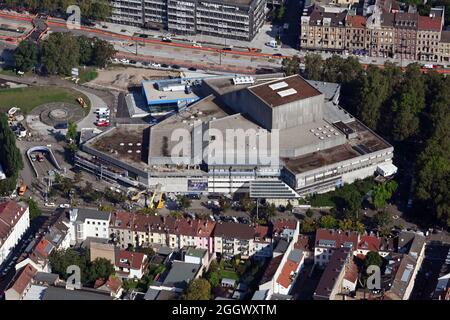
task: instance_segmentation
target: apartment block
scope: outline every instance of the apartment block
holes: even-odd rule
[[[428,16],[422,16],[414,10],[403,12],[390,1],[377,1],[371,10],[365,10],[364,15],[356,14],[357,11],[342,3],[330,3],[325,1],[324,3],[319,2],[305,10],[301,19],[300,45],[301,49],[314,51],[314,50],[363,55],[378,57],[415,60],[435,62],[448,62],[448,53],[446,49],[447,38],[442,37],[444,25],[444,7],[432,8]]]
[[[204,1],[196,0],[112,0],[111,3],[113,10],[111,21],[115,23],[153,29],[164,29],[176,34],[187,35],[201,34],[220,37],[247,41],[252,40],[264,23],[265,15],[266,0],[208,0]]]

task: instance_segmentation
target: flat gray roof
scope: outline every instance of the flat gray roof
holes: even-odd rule
[[[173,261],[172,265],[168,273],[163,282],[163,286],[171,286],[182,289],[184,290],[187,286],[195,277],[199,270],[201,266],[200,264],[187,263],[182,261]]]
[[[76,208],[71,210],[77,211],[77,221],[83,221],[83,222],[87,219],[103,220],[108,221],[109,221],[110,217],[111,214],[109,212],[105,212],[92,209]]]
[[[106,294],[93,292],[89,291],[81,290],[67,290],[61,287],[57,287],[49,286],[45,291],[43,295],[42,300],[112,300],[115,299],[108,294]]]

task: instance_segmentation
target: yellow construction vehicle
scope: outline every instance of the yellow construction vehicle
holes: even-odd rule
[[[146,192],[148,191],[144,190],[139,192],[138,193],[131,197],[131,200],[135,202],[139,200],[142,196],[146,194]]]
[[[161,192],[159,200],[157,205],[157,209],[161,209],[164,208],[163,192]]]
[[[149,208],[153,209],[154,207],[154,200],[156,196],[157,192],[157,191],[156,189],[153,193],[153,194],[149,202],[149,205],[148,203]]]

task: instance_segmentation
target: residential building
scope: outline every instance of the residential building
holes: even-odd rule
[[[89,209],[77,209],[75,208],[70,210],[69,214],[70,220],[69,220],[71,239],[71,245],[82,242],[89,238],[109,239],[109,230],[108,230],[111,214],[107,212],[105,212]]]
[[[332,230],[326,229],[318,229],[316,232],[314,254],[314,263],[320,267],[323,267],[327,265],[336,250],[342,248],[346,248],[353,252],[357,247],[359,240],[359,236],[357,232],[351,231]]]
[[[129,279],[141,279],[145,272],[147,265],[147,256],[143,253],[124,250],[119,250],[115,263],[114,267],[118,276],[122,278]]]
[[[23,204],[19,204],[13,201],[9,201],[0,203],[0,265],[7,259],[24,234],[30,226],[29,207]]]
[[[370,6],[370,11],[365,5],[362,16],[359,10],[350,9],[341,3],[340,5],[321,1],[305,10],[301,18],[300,47],[306,50],[319,50],[339,53],[344,52],[352,54],[363,55],[378,57],[438,62],[447,61],[443,54],[446,40],[441,41],[444,24],[444,8],[440,7],[432,8],[428,16],[421,16],[414,9],[406,12],[401,11],[395,1],[375,1],[374,5]]]
[[[98,279],[95,283],[93,288],[99,291],[103,291],[109,293],[111,297],[116,298],[120,298],[123,292],[122,283],[122,281],[118,278],[112,275],[106,280],[102,279]]]
[[[384,291],[383,298],[389,300],[409,300],[411,294],[414,286],[416,277],[421,265],[418,260],[407,254],[394,254],[389,260],[384,274],[382,278],[382,290]]]
[[[123,212],[118,212],[113,214],[110,225],[110,233],[117,243],[122,248],[126,248],[130,245],[135,246],[143,246],[158,247],[165,246],[174,249],[180,249],[184,247],[195,246],[193,247],[206,250],[211,254],[213,251],[213,242],[212,233],[216,222],[210,220],[190,219],[159,216],[149,216]]]
[[[5,292],[5,300],[23,300],[24,297],[30,289],[32,285],[33,278],[37,274],[38,270],[37,270],[30,264],[28,264],[19,271],[11,282],[12,284]]]
[[[223,1],[217,0],[187,0],[183,1],[171,0],[145,0],[141,1],[131,0],[111,0],[112,8],[112,14],[111,21],[115,23],[153,29],[165,29],[172,33],[188,35],[199,34],[215,36],[248,41],[252,40],[264,23],[265,15],[266,0],[227,0]]]
[[[438,281],[435,290],[433,294],[433,299],[436,300],[450,300],[450,273],[448,273],[438,278]]]
[[[388,238],[379,237],[373,234],[364,234],[359,236],[359,241],[356,249],[353,254],[360,257],[364,257],[368,252],[372,251],[377,252],[383,257],[387,256],[392,252],[397,251],[394,243],[394,239],[390,237]]]
[[[210,261],[208,252],[204,249],[198,249],[193,247],[189,247],[184,253],[184,261],[188,263],[200,264],[201,266],[208,270]]]
[[[227,258],[231,258],[239,254],[242,259],[247,259],[254,255],[262,254],[266,252],[268,246],[270,246],[271,241],[266,237],[264,243],[266,244],[256,244],[256,242],[263,241],[261,237],[260,228],[245,224],[226,222],[218,222],[214,230],[214,251],[216,255]]]
[[[439,43],[439,62],[448,64],[447,65],[447,67],[450,63],[450,31],[442,31],[441,35],[441,39]]]
[[[440,59],[440,48],[441,36],[442,30],[444,26],[444,9],[433,8],[428,16],[419,16],[418,19],[417,44],[417,55],[416,59],[423,61],[438,62]]]
[[[356,282],[358,273],[356,271],[356,279],[354,275],[355,271],[353,266],[347,267],[348,265],[353,263],[352,258],[353,260],[352,250],[349,248],[337,248],[333,253],[321,277],[313,296],[314,300],[336,300],[343,299],[343,295],[347,294],[352,289],[354,290],[356,286]],[[350,271],[351,275],[348,274]]]
[[[313,50],[322,50],[340,53],[344,52],[346,38],[345,25],[346,17],[348,12],[345,7],[324,7],[315,5],[309,8],[308,14],[301,17],[300,46],[302,49]]]

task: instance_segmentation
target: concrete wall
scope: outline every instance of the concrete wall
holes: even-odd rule
[[[323,113],[324,95],[320,93],[320,95],[306,99],[300,100],[287,104],[273,108],[272,129],[283,129],[295,127],[305,124],[322,120],[323,118]]]

